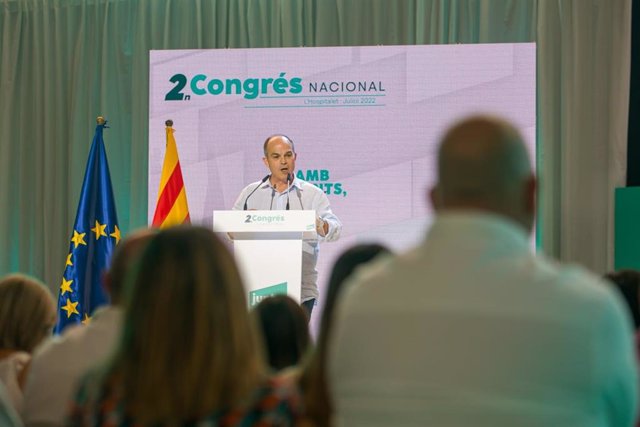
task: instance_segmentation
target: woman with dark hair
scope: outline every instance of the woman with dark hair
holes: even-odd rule
[[[111,362],[101,371],[89,375],[82,384],[71,413],[69,426],[114,426],[137,425],[172,426],[204,424],[227,426],[236,425],[295,425],[298,403],[294,390],[278,381],[268,378],[258,338],[248,312],[244,289],[234,261],[224,244],[208,229],[197,227],[176,227],[162,231],[152,239],[142,256],[137,271],[127,284],[126,312],[121,343]]]
[[[317,427],[332,426],[332,418],[333,407],[327,382],[326,367],[329,339],[333,326],[333,316],[336,304],[345,282],[354,272],[357,268],[383,255],[391,254],[389,249],[379,244],[359,244],[349,249],[342,254],[335,263],[329,280],[329,284],[322,315],[320,332],[315,350],[311,355],[304,369],[300,381],[304,404],[306,420]]]
[[[285,295],[276,295],[264,299],[255,306],[253,313],[262,332],[269,364],[274,371],[279,371],[283,369],[297,365],[307,350],[310,342],[307,314],[300,305],[291,298]]]

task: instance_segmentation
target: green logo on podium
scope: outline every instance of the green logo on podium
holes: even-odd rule
[[[263,299],[270,296],[281,294],[287,294],[287,282],[284,282],[277,284],[266,287],[249,292],[249,306],[252,307],[256,305]]]

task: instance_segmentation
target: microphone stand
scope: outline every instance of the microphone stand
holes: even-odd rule
[[[291,180],[289,172],[287,175],[287,197],[286,210],[289,210],[290,208],[290,188]]]
[[[248,201],[249,199],[257,190],[270,176],[271,175],[266,175],[261,181],[249,194],[245,199],[243,210],[245,210],[245,212],[248,208]]]

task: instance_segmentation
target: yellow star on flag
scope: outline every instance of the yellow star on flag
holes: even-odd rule
[[[110,234],[110,236],[115,238],[116,240],[116,245],[118,244],[121,239],[121,236],[120,231],[117,225],[114,226],[115,230],[114,232]]]
[[[85,313],[84,316],[85,316],[83,320],[80,322],[85,325],[86,325],[90,323],[92,318]]]
[[[60,285],[61,295],[63,295],[67,292],[71,293],[74,291],[71,289],[71,285],[73,282],[73,280],[66,280],[63,276],[61,287]]]
[[[77,309],[78,302],[72,302],[67,297],[66,301],[66,305],[62,307],[61,308],[61,309],[66,311],[67,313],[67,318],[70,318],[72,314],[76,314],[80,315]]]
[[[95,223],[95,227],[91,229],[95,234],[97,240],[102,236],[107,236],[106,231],[105,233],[106,224],[100,224],[96,219]]]
[[[72,253],[69,253],[67,257],[65,267],[68,266],[73,266],[72,259],[71,261],[72,255]]]
[[[86,245],[86,242],[84,241],[84,237],[87,233],[78,233],[75,229],[73,232],[73,236],[71,240],[75,245],[74,249],[75,248],[82,244],[82,245]]]

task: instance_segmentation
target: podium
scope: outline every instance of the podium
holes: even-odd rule
[[[315,210],[254,210],[250,211],[228,210],[213,212],[213,231],[227,234],[233,241],[234,255],[246,288],[249,306],[254,306],[267,296],[278,294],[287,294],[299,303],[301,298],[302,240],[317,240],[315,224]]]

